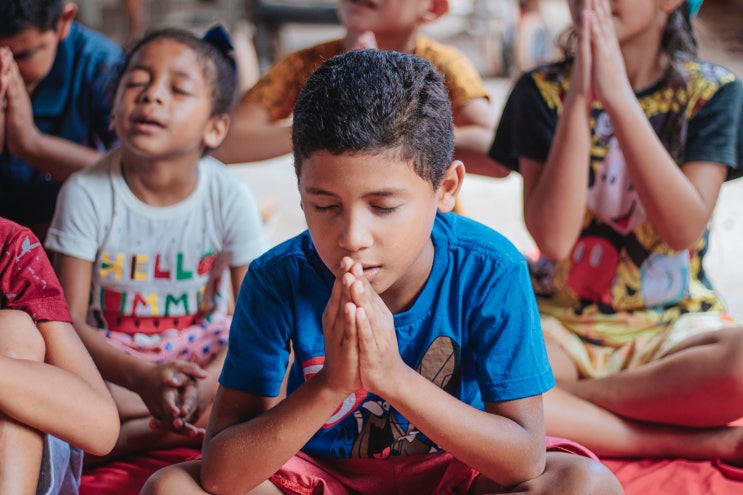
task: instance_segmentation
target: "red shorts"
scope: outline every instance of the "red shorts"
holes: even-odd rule
[[[366,495],[399,495],[419,494],[446,495],[467,494],[478,472],[445,452],[410,456],[390,457],[383,459],[331,459],[314,457],[300,451],[269,479],[285,495],[348,495],[358,493]],[[596,459],[592,452],[579,444],[562,438],[547,437],[547,450],[572,453]]]

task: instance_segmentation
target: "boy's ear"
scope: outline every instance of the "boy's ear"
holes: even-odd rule
[[[440,185],[437,191],[438,199],[438,209],[443,213],[452,212],[456,203],[456,199],[461,189],[465,173],[465,168],[463,162],[456,160],[450,164]]]
[[[220,145],[226,136],[229,126],[230,120],[230,116],[226,114],[214,116],[212,117],[204,132],[203,138],[203,142],[206,147],[210,149],[215,149]]]
[[[436,20],[440,17],[447,13],[449,9],[449,5],[448,0],[430,0],[430,5],[428,10],[424,16],[424,22],[432,22]]]
[[[69,34],[72,23],[78,11],[77,4],[65,2],[63,5],[61,14],[57,26],[58,41],[63,41]]]

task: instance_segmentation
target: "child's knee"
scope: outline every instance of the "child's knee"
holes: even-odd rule
[[[533,494],[568,493],[572,495],[623,495],[624,491],[620,483],[613,473],[605,466],[597,461],[580,455],[556,452],[548,453],[547,469],[541,477],[529,482],[528,493]]]
[[[46,348],[43,337],[30,316],[26,313],[22,311],[5,309],[0,311],[0,355],[17,359],[24,359],[36,361],[43,361],[45,356]]]
[[[189,494],[192,493],[205,493],[200,487],[199,483],[200,461],[192,461],[173,465],[161,469],[157,471],[147,480],[139,495],[167,495],[175,493]]]

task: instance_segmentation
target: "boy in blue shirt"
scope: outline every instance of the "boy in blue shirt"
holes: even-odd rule
[[[77,6],[59,0],[4,0],[0,5],[0,152],[0,215],[29,227],[43,240],[54,210],[57,194],[62,182],[73,172],[96,162],[103,150],[115,144],[115,134],[109,129],[110,107],[106,93],[107,75],[110,67],[121,60],[122,52],[120,47],[103,36],[74,22]]]
[[[293,132],[295,167],[308,231],[278,246],[251,264],[238,296],[227,356],[200,460],[163,469],[149,480],[142,493],[358,494],[452,494],[517,493],[622,494],[618,481],[595,460],[564,451],[587,453],[577,445],[551,438],[546,449],[541,395],[554,385],[524,258],[506,239],[483,225],[451,213],[465,173],[463,163],[453,160],[452,115],[442,76],[424,59],[408,54],[375,50],[355,50],[328,60],[308,79],[295,106]],[[282,382],[292,354],[286,398],[281,397]]]

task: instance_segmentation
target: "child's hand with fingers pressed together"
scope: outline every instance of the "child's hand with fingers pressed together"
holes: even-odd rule
[[[624,97],[635,97],[627,78],[623,56],[617,37],[612,19],[611,9],[608,0],[586,0],[581,16],[579,28],[579,44],[576,56],[573,81],[577,82],[577,89],[582,90],[590,97],[589,102],[594,98],[598,99],[605,106],[611,102],[619,101]]]
[[[0,46],[0,101],[4,101],[2,107],[4,109],[6,104],[5,101],[6,92],[10,81],[10,71],[13,63],[13,56],[11,51],[6,47]]]
[[[148,379],[142,380],[138,392],[150,411],[154,419],[151,423],[151,427],[168,430],[191,436],[203,434],[203,429],[195,427],[192,423],[195,414],[203,407],[200,403],[198,382],[208,376],[208,372],[196,364],[183,361],[172,361],[174,362],[160,363],[148,368]]]
[[[352,261],[345,257],[341,263],[341,275],[337,277],[322,319],[326,355],[322,373],[328,376],[328,383],[330,387],[348,393],[352,393],[362,388],[359,372],[358,342],[356,328],[357,309],[351,298],[351,286],[356,278],[351,274]]]
[[[356,338],[358,343],[359,371],[361,382],[364,389],[384,397],[390,386],[396,382],[395,378],[400,376],[406,366],[400,357],[394,323],[393,315],[381,298],[373,288],[364,274],[363,267],[360,263],[352,263],[346,275],[350,283],[349,290],[352,303],[355,308],[355,320]]]
[[[170,388],[173,392],[168,399],[175,397],[174,403],[179,410],[175,417],[167,419],[159,419],[154,417],[150,422],[150,428],[171,431],[180,434],[193,437],[200,436],[205,433],[205,428],[196,425],[196,423],[203,413],[210,405],[213,400],[213,396],[204,390],[204,380],[189,377],[182,386]]]
[[[597,99],[606,105],[610,101],[616,101],[624,97],[634,98],[634,93],[628,80],[623,56],[613,22],[611,8],[608,0],[589,0],[593,5],[590,33],[591,37],[592,59],[591,63],[593,91]]]
[[[29,152],[36,148],[36,140],[40,133],[34,122],[33,111],[30,97],[24,81],[16,62],[11,57],[7,73],[8,83],[6,92],[5,123],[5,135],[7,147],[10,154],[24,159]]]
[[[10,79],[11,75],[10,71],[13,61],[13,57],[11,51],[6,47],[0,47],[0,154],[5,148],[5,116],[7,105],[7,90],[10,83]]]

